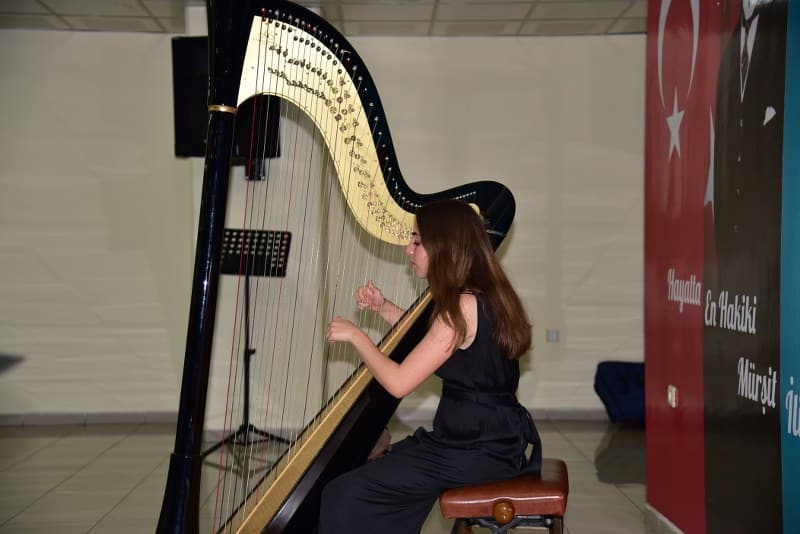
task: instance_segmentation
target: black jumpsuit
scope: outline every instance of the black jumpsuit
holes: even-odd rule
[[[541,442],[530,415],[517,401],[515,395],[519,380],[519,362],[503,356],[493,338],[492,315],[488,305],[478,295],[478,321],[475,339],[467,349],[458,349],[435,373],[444,380],[442,395],[430,432],[420,428],[411,436],[393,445],[390,453],[378,460],[366,464],[335,479],[324,488],[320,515],[319,532],[326,534],[354,534],[358,533],[403,534],[418,533],[440,494],[450,488],[510,478],[522,472],[539,470],[541,465]],[[535,445],[529,462],[524,455],[528,442]]]

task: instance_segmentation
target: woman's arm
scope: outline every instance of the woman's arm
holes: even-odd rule
[[[350,321],[337,317],[329,325],[327,335],[328,341],[341,341],[351,343],[375,378],[388,392],[397,398],[401,398],[410,393],[439,368],[454,352],[455,331],[440,318],[435,320],[423,338],[401,363],[395,362],[381,352],[368,336]],[[477,326],[477,305],[474,295],[463,295],[461,300],[468,326],[468,336],[474,337]]]
[[[337,317],[329,325],[327,335],[328,341],[343,341],[352,344],[372,374],[387,391],[398,399],[410,393],[446,361],[453,352],[454,331],[442,321],[437,319],[420,342],[400,365],[382,353],[367,335],[350,321]]]
[[[380,290],[370,280],[367,284],[357,289],[356,296],[357,305],[358,309],[368,309],[378,313],[388,324],[393,325],[398,321],[405,311],[391,301],[385,298]]]

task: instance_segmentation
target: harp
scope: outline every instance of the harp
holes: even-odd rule
[[[305,8],[280,0],[257,0],[236,2],[208,2],[209,38],[209,117],[205,165],[187,337],[176,435],[157,532],[193,532],[202,531],[314,533],[321,489],[333,477],[364,462],[371,448],[399,404],[379,385],[357,359],[346,362],[333,380],[328,366],[341,364],[324,341],[324,327],[343,300],[352,308],[353,282],[364,282],[370,271],[357,272],[351,280],[331,263],[352,263],[353,249],[366,249],[364,264],[374,265],[409,240],[415,209],[433,199],[456,198],[473,204],[483,215],[493,246],[498,247],[511,224],[515,208],[512,193],[499,183],[483,180],[432,194],[417,193],[408,187],[400,172],[387,122],[374,82],[359,55],[335,28]],[[305,165],[300,173],[294,147],[281,149],[288,163],[256,187],[280,199],[259,209],[259,215],[246,203],[242,233],[251,232],[255,220],[272,220],[261,232],[269,238],[263,268],[282,271],[257,291],[256,301],[280,287],[268,328],[253,333],[273,352],[265,357],[287,369],[299,361],[323,360],[314,371],[269,373],[269,382],[279,384],[282,393],[269,392],[255,404],[266,412],[261,420],[272,439],[247,441],[247,469],[233,469],[242,462],[223,446],[217,458],[203,454],[214,340],[223,264],[234,255],[241,270],[257,256],[243,236],[233,248],[226,241],[226,212],[231,194],[231,149],[237,110],[245,100],[266,94],[281,100],[281,118],[292,119],[299,125],[282,137],[308,137],[316,163]],[[398,322],[382,330],[371,326],[379,348],[400,362],[426,332],[429,297],[423,287],[409,290],[410,307]],[[286,182],[293,182],[297,173],[305,176],[301,184],[322,183],[317,193],[298,201],[305,184],[289,190],[288,199],[275,193]],[[307,397],[301,410],[291,406],[298,396],[285,393],[299,378],[313,375],[321,377],[322,386],[306,384],[298,388]],[[288,279],[294,280],[292,307],[280,303]],[[292,421],[286,426],[275,425],[275,403],[282,402],[281,417]],[[303,259],[300,252],[312,241],[318,251]],[[276,212],[302,215],[297,218],[269,219]],[[321,226],[324,230],[306,237],[306,226]],[[323,288],[308,293],[311,278]],[[235,420],[226,407],[223,424]],[[324,157],[319,155],[317,144],[326,148]],[[250,326],[247,302],[244,322]],[[336,234],[336,247],[327,242]],[[239,351],[231,349],[231,363]],[[222,482],[223,474],[235,482]],[[243,349],[249,352],[249,335]],[[241,381],[237,374],[228,383]],[[309,342],[293,344],[295,338]]]

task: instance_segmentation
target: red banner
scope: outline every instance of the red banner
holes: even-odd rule
[[[709,179],[713,154],[715,96],[724,17],[729,16],[719,2],[694,0],[650,0],[648,16],[646,108],[645,263],[645,341],[647,413],[647,483],[649,503],[686,533],[705,531],[703,346],[704,229],[711,229]]]
[[[781,174],[787,1],[745,0],[744,4],[711,0],[650,0],[648,12],[645,223],[645,329],[648,502],[685,532],[781,532],[779,405],[776,398],[779,379],[779,334]]]

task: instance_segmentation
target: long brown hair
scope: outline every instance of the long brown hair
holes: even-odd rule
[[[460,308],[460,294],[467,292],[485,295],[491,307],[494,319],[494,336],[502,352],[510,359],[520,358],[532,345],[531,323],[522,304],[495,255],[480,215],[467,203],[456,200],[441,200],[424,205],[416,212],[416,220],[422,243],[428,256],[427,278],[434,302],[433,318],[440,317],[456,331],[456,347],[462,343],[466,335],[466,322]]]

